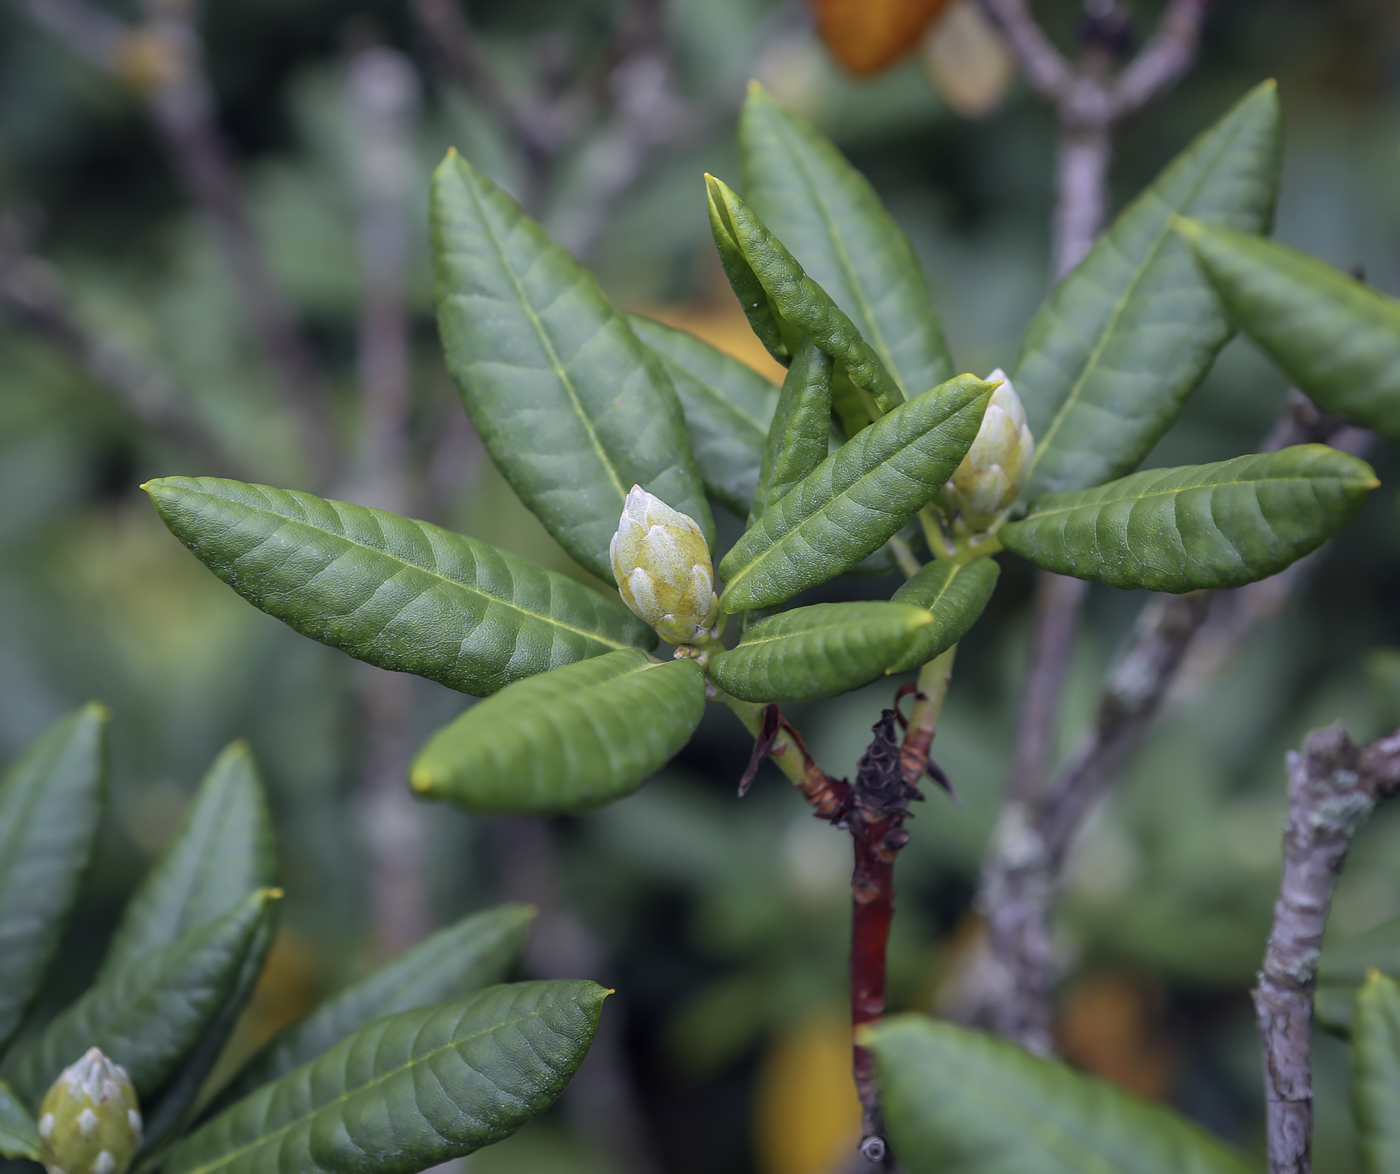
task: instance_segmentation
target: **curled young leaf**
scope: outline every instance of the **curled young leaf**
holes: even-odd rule
[[[1026,519],[1003,526],[998,533],[1004,546],[1045,570],[1117,586],[1178,593],[1199,589],[1236,587],[1273,575],[1323,543],[1352,520],[1366,494],[1379,485],[1370,466],[1356,457],[1313,443],[1206,465],[1144,471],[1093,489],[1048,495],[1035,500]]]
[[[828,455],[832,404],[832,360],[808,339],[799,345],[782,387],[777,407],[767,434],[761,468],[748,520],[750,526],[772,505],[780,501],[793,486],[804,478]]]
[[[927,610],[907,603],[866,601],[812,605],[775,615],[750,629],[736,648],[711,656],[709,673],[726,692],[743,699],[760,703],[810,700],[837,695],[875,680],[905,653],[934,618]]]
[[[446,800],[471,811],[539,815],[588,810],[630,794],[683,747],[698,724],[705,704],[703,673],[696,661],[685,659],[656,663],[639,651],[628,649],[520,681],[472,708],[434,735],[415,759],[411,772],[412,787],[425,797]]]
[[[1356,1009],[1351,1031],[1355,1068],[1354,1101],[1365,1174],[1387,1174],[1400,1168],[1400,1123],[1395,1110],[1400,1101],[1400,983],[1372,969],[1357,994]]]
[[[1187,242],[1236,323],[1273,359],[1288,379],[1326,409],[1400,442],[1400,301],[1387,296],[1305,254],[1267,239],[1180,217],[1172,223]]]

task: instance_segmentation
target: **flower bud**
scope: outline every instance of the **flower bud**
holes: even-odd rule
[[[945,498],[951,509],[958,513],[969,530],[979,532],[987,531],[1012,504],[1024,483],[1034,451],[1034,441],[1026,422],[1024,410],[1011,382],[1000,368],[987,375],[987,382],[1002,380],[991,397],[976,438],[945,488]]]
[[[617,532],[610,543],[611,564],[623,601],[640,617],[655,628],[662,638],[677,645],[692,642],[714,623],[718,608],[710,550],[699,525],[690,517],[675,510],[639,486],[633,486],[627,497]]]
[[[128,1074],[94,1046],[74,1064],[63,1071],[47,1092],[40,1107],[38,1126],[45,1167],[49,1174],[125,1174],[141,1143],[142,1123],[135,1091]]]

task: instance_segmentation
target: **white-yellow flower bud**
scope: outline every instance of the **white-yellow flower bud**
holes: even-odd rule
[[[131,1164],[141,1143],[142,1122],[135,1091],[127,1073],[94,1047],[75,1063],[63,1071],[47,1092],[39,1109],[38,1127],[45,1166],[49,1174],[124,1174]]]
[[[718,610],[711,556],[704,534],[696,522],[638,486],[633,486],[627,497],[617,531],[610,543],[611,566],[623,601],[666,640],[676,644],[690,643],[700,637],[714,622]]]
[[[1001,380],[1000,386],[993,392],[975,440],[945,488],[945,498],[950,508],[960,515],[965,526],[976,534],[990,529],[1013,503],[1025,480],[1034,451],[1034,441],[1026,422],[1024,410],[1011,382],[1000,368],[987,375],[987,382]]]

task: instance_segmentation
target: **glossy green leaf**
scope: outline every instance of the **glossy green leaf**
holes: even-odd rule
[[[1400,984],[1373,969],[1359,990],[1351,1035],[1355,1068],[1353,1097],[1364,1169],[1369,1174],[1391,1174],[1400,1168],[1400,1065]]]
[[[432,737],[412,765],[412,786],[426,797],[446,800],[472,811],[540,815],[587,810],[630,794],[683,747],[697,726],[704,707],[703,672],[694,660],[650,661],[643,653],[628,649],[524,680],[472,707]]]
[[[952,378],[954,369],[920,266],[907,238],[884,208],[868,181],[807,121],[780,106],[754,81],[741,113],[739,129],[744,189],[748,204],[853,322],[909,399]]]
[[[1267,239],[1183,218],[1174,222],[1175,229],[1184,236],[1234,321],[1260,345],[1291,381],[1325,409],[1400,441],[1400,301],[1385,295],[1307,255]]]
[[[997,532],[1004,546],[1046,570],[1127,589],[1138,588],[1178,593],[1199,589],[1237,587],[1277,573],[1343,528],[1357,512],[1365,495],[1379,484],[1369,464],[1323,445],[1299,445],[1276,452],[1249,455],[1214,464],[1144,471],[1093,489],[1039,497],[1024,520],[1004,526]]]
[[[309,1015],[285,1028],[254,1057],[220,1098],[223,1106],[326,1052],[349,1034],[376,1019],[452,999],[501,981],[519,956],[535,911],[531,906],[509,904],[475,914],[425,939],[323,1001]]]
[[[239,981],[243,961],[274,911],[279,891],[262,890],[246,898],[231,914],[188,933],[182,939],[104,977],[54,1020],[7,1069],[5,1076],[18,1096],[29,1105],[35,1106],[59,1072],[94,1045],[127,1071],[142,1101],[158,1090],[226,1006]]]
[[[767,435],[760,472],[748,521],[750,526],[770,507],[782,499],[792,487],[809,475],[829,453],[833,361],[807,338],[799,345],[784,381],[775,413]]]
[[[36,1161],[40,1160],[40,1141],[35,1120],[4,1082],[0,1080],[0,1157],[15,1159],[25,1158]]]
[[[708,672],[725,691],[742,699],[762,703],[812,700],[832,696],[857,688],[881,676],[909,647],[933,618],[925,609],[907,604],[875,601],[820,604],[796,609],[771,617],[746,632],[741,643],[732,650],[711,656]]]
[[[103,977],[175,941],[185,933],[229,913],[252,891],[272,885],[275,880],[275,860],[270,816],[260,778],[247,743],[239,739],[224,750],[208,771],[174,839],[135,896],[128,902],[100,972]]]
[[[1077,267],[1051,294],[1030,325],[1013,378],[1037,444],[1024,496],[1086,488],[1119,477],[1135,468],[1177,416],[1185,400],[1203,377],[1233,330],[1215,293],[1195,264],[1184,241],[1168,225],[1176,213],[1252,232],[1266,231],[1271,221],[1280,151],[1278,98],[1273,82],[1259,85],[1171,164],[1118,218]]]
[[[548,981],[494,987],[439,1006],[400,1013],[362,1027],[323,1056],[269,1084],[205,1124],[171,1150],[162,1170],[171,1174],[410,1174],[502,1140],[554,1102],[583,1059],[592,1041],[607,990],[587,981]]]
[[[705,492],[741,518],[748,514],[758,478],[766,438],[778,399],[778,387],[758,372],[693,335],[634,314],[628,318],[637,337],[659,357],[681,401]]]
[[[991,558],[980,558],[964,564],[954,564],[945,560],[936,560],[926,565],[895,592],[891,601],[913,604],[926,609],[932,614],[932,622],[920,632],[906,653],[891,665],[887,671],[893,673],[913,670],[927,663],[957,643],[983,612],[995,589],[1001,568]]]
[[[909,1174],[1250,1174],[1255,1169],[1246,1159],[1167,1107],[1142,1102],[1100,1079],[1084,1075],[1059,1062],[1036,1057],[1000,1038],[912,1014],[889,1019],[869,1030],[867,1038],[876,1057],[885,1121],[901,1168]]]
[[[659,360],[639,342],[626,319],[605,296],[594,277],[488,178],[453,151],[434,173],[431,214],[439,326],[448,366],[472,420],[492,458],[523,501],[576,560],[606,582],[613,581],[607,549],[632,484],[637,484],[698,521],[713,542],[712,524],[677,396]]]
[[[1364,932],[1337,942],[1329,940],[1325,945],[1319,967],[1314,1003],[1314,1019],[1329,1031],[1344,1035],[1348,1034],[1353,1019],[1357,993],[1370,970],[1375,969],[1393,978],[1400,978],[1400,916],[1383,922]]]
[[[307,494],[219,479],[174,477],[148,482],[146,488],[167,526],[216,574],[250,602],[304,634],[382,668],[415,673],[473,695],[487,695],[520,678],[629,646],[653,648],[656,634],[621,604],[525,559],[427,523]]]
[[[106,709],[91,703],[44,733],[8,771],[0,783],[0,1049],[12,1037],[37,991],[64,930],[90,856],[104,802]]]
[[[960,376],[895,409],[859,433],[829,457],[757,521],[721,561],[720,576],[728,585],[720,602],[730,612],[775,605],[860,563],[896,533],[941,489],[975,438],[993,386],[971,376]]]
[[[724,261],[726,250],[736,248],[778,319],[808,337],[843,366],[853,383],[868,393],[884,412],[904,402],[903,392],[853,322],[824,289],[806,273],[788,250],[724,182],[707,175],[706,180],[712,226]],[[746,312],[755,310],[752,283],[735,283],[733,261],[725,269]],[[793,339],[783,335],[788,357],[795,351]],[[773,350],[762,330],[759,337]]]

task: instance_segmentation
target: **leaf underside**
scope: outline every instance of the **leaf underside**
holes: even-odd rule
[[[1265,232],[1271,223],[1280,156],[1279,106],[1275,85],[1268,81],[1253,90],[1174,161],[1117,219],[1075,270],[1051,293],[1029,327],[1013,377],[1037,445],[1022,500],[1050,492],[1083,489],[1125,475],[1137,466],[1177,416],[1186,399],[1202,379],[1233,330],[1214,291],[1194,263],[1185,243],[1169,226],[1177,213],[1251,232]]]
[[[880,1077],[882,1108],[901,1167],[911,1174],[1249,1174],[1254,1168],[1241,1156],[1167,1108],[1142,1102],[1099,1079],[1081,1074],[1061,1063],[1036,1057],[1000,1038],[908,1014],[889,1019],[868,1033]]]
[[[1353,1099],[1360,1136],[1360,1149],[1366,1174],[1388,1174],[1400,1168],[1400,1115],[1395,1111],[1400,1104],[1400,983],[1373,970],[1358,992],[1351,1036],[1355,1069]]]
[[[1343,528],[1357,512],[1366,493],[1378,485],[1369,464],[1322,445],[1301,445],[1270,453],[1250,455],[1214,464],[1144,471],[1094,489],[1040,497],[1025,520],[1003,526],[998,533],[1004,546],[1043,569],[1128,589],[1140,588],[1178,593],[1199,589],[1237,587],[1277,573]]]
[[[1265,351],[1292,382],[1326,410],[1400,441],[1400,301],[1385,295],[1301,252],[1265,239],[1198,222],[1180,221],[1176,226],[1185,237],[1235,322]]]
[[[875,680],[906,652],[933,618],[925,609],[904,603],[862,601],[812,605],[782,613],[751,628],[737,648],[712,656],[708,672],[726,692],[746,700],[763,703],[812,700],[837,695]]]
[[[547,981],[493,987],[452,1002],[390,1016],[361,1028],[319,1059],[302,1066],[230,1107],[173,1147],[163,1166],[164,1174],[412,1174],[502,1140],[555,1101],[590,1047],[607,990],[585,981]]]
[[[476,428],[497,466],[522,500],[577,562],[607,583],[613,581],[607,548],[631,486],[636,483],[697,521],[712,542],[713,528],[678,398],[659,360],[636,338],[627,320],[603,294],[595,278],[485,175],[452,151],[434,174],[431,204],[432,237],[439,325],[448,367]]]
[[[426,797],[446,800],[472,811],[541,815],[588,810],[631,793],[684,746],[698,724],[704,705],[703,671],[692,659],[655,663],[638,651],[628,649],[524,680],[470,709],[432,737],[413,764],[411,780],[415,789]]]
[[[920,631],[908,650],[886,670],[890,673],[910,671],[927,663],[958,642],[982,614],[994,591],[999,575],[999,565],[990,558],[981,558],[964,564],[955,564],[942,560],[936,560],[926,565],[895,592],[891,601],[910,603],[926,609],[932,614],[932,622]]]
[[[167,526],[217,575],[251,603],[308,636],[382,668],[415,673],[473,695],[487,695],[520,678],[626,647],[654,647],[656,635],[621,604],[521,557],[428,523],[303,493],[219,479],[174,477],[149,482],[146,488]]]

